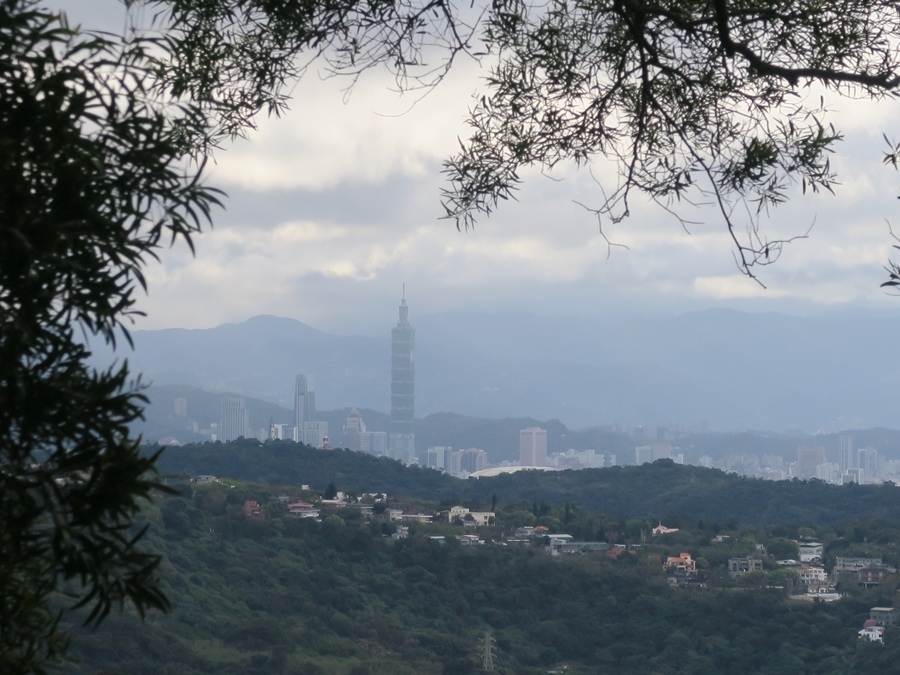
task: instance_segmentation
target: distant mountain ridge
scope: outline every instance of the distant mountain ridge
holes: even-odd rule
[[[482,418],[525,417],[560,420],[573,429],[615,424],[632,425],[673,422],[689,428],[706,419],[713,429],[832,430],[880,426],[897,427],[896,390],[900,375],[900,354],[895,345],[900,329],[900,318],[831,316],[804,318],[773,314],[749,314],[728,310],[707,310],[664,319],[629,319],[542,318],[525,313],[476,314],[462,313],[416,316],[414,308],[409,318],[416,330],[416,417],[447,411]],[[292,319],[259,315],[241,323],[196,330],[172,329],[133,332],[135,351],[127,355],[134,371],[156,385],[179,384],[255,397],[289,409],[296,373],[312,375],[320,409],[359,407],[388,412],[390,404],[390,321],[386,321],[383,338],[331,335]]]

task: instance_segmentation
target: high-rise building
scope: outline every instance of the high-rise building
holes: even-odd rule
[[[302,431],[304,427],[304,423],[315,420],[315,399],[311,384],[306,375],[301,374],[296,375],[294,403],[294,425],[299,431],[302,437]]]
[[[858,467],[856,453],[854,452],[853,437],[849,435],[841,435],[839,438],[839,457],[840,471],[845,472],[849,469]]]
[[[535,427],[530,427],[520,431],[520,449],[519,466],[547,466],[547,430]]]
[[[825,455],[824,448],[820,446],[811,447],[803,446],[798,446],[798,457],[796,466],[795,477],[802,478],[811,478],[816,476],[816,467],[825,463]]]
[[[645,445],[641,446],[635,446],[634,451],[634,465],[641,465],[647,463],[652,463],[654,460],[654,450],[652,445]]]
[[[434,446],[427,449],[425,466],[440,471],[446,471],[448,459],[448,455],[452,452],[452,448],[447,448],[443,446]]]
[[[410,465],[416,460],[414,429],[415,377],[414,351],[415,347],[415,331],[409,323],[404,284],[402,299],[399,308],[399,321],[392,331],[391,390],[391,410],[389,452],[390,456]]]
[[[316,420],[316,411],[315,392],[312,377],[302,374],[296,376],[294,403],[294,440],[315,447],[321,447],[324,438],[328,435],[327,423]]]
[[[273,422],[270,426],[270,431],[269,438],[273,440],[288,440],[292,438],[291,432],[293,427],[290,425],[281,423],[277,424]]]
[[[308,421],[304,423],[303,440],[304,443],[314,448],[323,448],[327,442],[328,432],[328,424],[324,421]]]
[[[229,442],[241,437],[249,437],[249,411],[245,406],[245,399],[234,397],[226,397],[221,400],[220,421],[218,440],[225,442]]]
[[[347,418],[343,427],[342,434],[342,440],[344,447],[354,451],[360,451],[360,434],[366,431],[365,425],[357,408],[353,408]]]
[[[458,451],[460,455],[460,470],[470,474],[488,468],[488,455],[483,449],[469,448],[467,449]]]
[[[871,448],[863,448],[858,451],[858,466],[862,471],[862,477],[865,482],[872,482],[876,480],[877,476],[877,450]]]
[[[359,433],[360,451],[381,457],[387,455],[387,432],[381,432],[365,431]]]

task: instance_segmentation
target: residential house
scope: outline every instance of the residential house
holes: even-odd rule
[[[447,521],[452,523],[458,517],[466,527],[479,527],[493,524],[495,517],[495,512],[482,512],[470,511],[467,507],[455,506],[445,513]]]
[[[662,525],[661,520],[658,525],[652,529],[653,536],[657,536],[676,532],[680,530],[677,528],[670,528]]]
[[[857,632],[860,639],[868,639],[873,642],[883,642],[883,636],[885,629],[883,626],[879,626],[872,624],[870,626],[870,621],[867,621],[863,629]]]
[[[691,574],[696,573],[696,561],[692,559],[691,553],[683,552],[675,557],[668,557],[664,567],[667,571],[688,573]]]
[[[864,588],[870,588],[878,586],[886,575],[890,573],[891,569],[884,567],[870,567],[857,570],[857,585]]]
[[[819,586],[827,583],[827,575],[824,567],[813,565],[805,565],[797,569],[799,583],[808,586]]]
[[[318,518],[320,514],[319,509],[310,504],[298,500],[297,502],[289,503],[286,506],[289,517],[300,518]]]
[[[798,544],[800,562],[811,562],[822,557],[824,548],[822,543],[815,542],[802,542]]]
[[[762,571],[763,567],[762,560],[757,558],[730,558],[728,561],[728,573],[731,578],[737,578],[753,571]]]
[[[892,607],[874,607],[870,609],[870,620],[875,621],[876,625],[885,626],[895,623],[900,617],[900,610]]]

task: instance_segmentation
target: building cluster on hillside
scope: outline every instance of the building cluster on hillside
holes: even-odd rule
[[[495,511],[478,511],[459,505],[433,512],[390,506],[386,493],[370,493],[354,496],[329,488],[324,497],[310,494],[309,485],[302,485],[300,493],[279,495],[267,505],[248,499],[243,502],[241,512],[247,519],[266,519],[275,514],[288,518],[327,520],[329,516],[353,513],[356,518],[383,520],[388,531],[383,535],[390,541],[409,537],[411,527],[440,523],[457,525],[459,534],[447,535],[445,530],[432,530],[429,539],[444,545],[450,537],[462,545],[539,546],[550,556],[600,555],[616,560],[623,554],[637,554],[647,543],[664,544],[666,538],[679,532],[679,528],[666,526],[661,522],[646,533],[642,530],[639,543],[618,544],[616,537],[605,541],[578,541],[570,534],[552,531],[545,525],[520,526],[511,531],[487,534],[485,530],[497,524]],[[830,571],[823,565],[824,545],[809,538],[801,538],[795,542],[798,559],[775,560],[763,544],[749,544],[744,555],[728,557],[725,569],[713,572],[706,560],[684,550],[662,557],[662,568],[670,586],[688,589],[731,581],[740,585],[773,587],[775,583],[796,601],[830,602],[843,597],[836,589],[877,587],[898,570],[878,557],[837,556]],[[869,617],[857,632],[858,638],[883,643],[885,627],[900,621],[900,610],[893,607],[880,606],[871,608]],[[719,534],[709,539],[710,546],[728,546],[735,550],[732,535]],[[199,485],[217,482],[216,476],[201,475],[192,480]]]

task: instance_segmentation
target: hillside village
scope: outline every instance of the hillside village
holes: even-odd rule
[[[774,535],[763,542],[746,532],[719,533],[712,535],[664,525],[662,521],[651,527],[641,526],[630,534],[608,532],[605,541],[589,540],[567,533],[565,525],[552,517],[550,507],[534,504],[531,512],[476,510],[458,504],[433,511],[427,503],[410,504],[390,499],[386,493],[345,494],[330,485],[323,495],[302,484],[299,491],[287,491],[242,501],[238,515],[258,521],[273,518],[306,519],[377,526],[380,536],[389,542],[408,538],[412,533],[444,546],[451,538],[461,546],[529,547],[543,550],[549,557],[598,555],[614,561],[623,556],[659,557],[659,568],[670,586],[688,591],[714,588],[779,589],[790,602],[831,603],[847,595],[883,587],[889,597],[895,596],[900,578],[897,567],[887,563],[882,556],[826,555],[826,545],[814,538],[812,528],[802,528],[796,540]],[[900,610],[891,606],[873,606],[858,633],[860,639],[883,643],[885,628],[900,621]],[[196,490],[239,486],[236,482],[207,475],[192,478]],[[567,503],[562,515],[573,513]],[[885,545],[869,546],[875,552]],[[898,542],[891,542],[886,547],[892,550]]]

